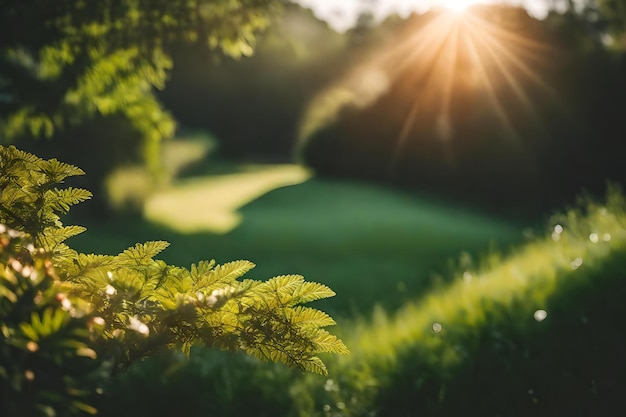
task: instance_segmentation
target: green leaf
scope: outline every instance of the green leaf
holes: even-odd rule
[[[48,179],[47,183],[61,183],[66,178],[72,176],[77,176],[86,174],[83,170],[67,163],[61,162],[56,159],[52,159],[45,161],[43,160],[38,162],[39,170],[46,175]]]
[[[144,265],[153,261],[153,258],[168,247],[170,243],[163,241],[150,241],[143,244],[137,244],[133,247],[126,249],[122,254],[118,255],[118,259],[123,262],[126,262],[132,265]]]
[[[309,358],[301,364],[304,370],[310,372],[318,374],[325,376],[329,374],[328,373],[326,366],[320,358],[314,356],[314,357]]]
[[[217,286],[231,283],[255,267],[254,263],[244,260],[239,260],[216,266],[203,277],[198,280],[196,288],[200,289],[211,286]]]
[[[71,187],[66,189],[54,189],[46,191],[45,196],[47,202],[53,210],[67,213],[71,206],[88,200],[92,197],[92,193],[82,188],[73,188]]]
[[[327,313],[310,307],[299,306],[293,309],[290,309],[285,312],[286,316],[290,323],[304,329],[325,327],[337,324]]]
[[[39,341],[39,335],[38,333],[33,326],[29,323],[20,323],[19,327],[22,333],[31,340],[36,342]]]
[[[38,246],[49,252],[55,252],[60,244],[71,237],[75,236],[84,232],[86,228],[79,226],[68,226],[66,227],[48,227],[37,237],[36,242]]]
[[[202,261],[197,264],[192,264],[190,271],[190,275],[194,282],[199,282],[203,277],[209,275],[216,263],[214,259],[210,261]],[[199,283],[200,286],[208,286],[205,284]]]
[[[91,415],[96,415],[98,410],[94,407],[81,401],[74,401],[75,402],[72,402],[73,407],[74,407],[79,410]]]
[[[312,338],[318,353],[327,353],[348,354],[350,353],[344,343],[335,336],[322,329],[318,329],[316,336]]]
[[[278,276],[271,279],[266,282],[265,286],[270,290],[277,293],[293,295],[295,293],[301,288],[304,283],[304,277],[300,275],[284,275],[282,276]]]
[[[311,282],[305,282],[300,288],[298,294],[294,295],[294,303],[307,303],[313,301],[332,297],[337,294],[327,286],[322,284]]]

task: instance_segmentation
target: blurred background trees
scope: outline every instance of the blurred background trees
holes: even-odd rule
[[[159,143],[175,134],[176,124],[213,133],[223,157],[259,161],[289,161],[295,157],[322,175],[367,179],[424,191],[506,213],[536,213],[570,200],[582,188],[601,190],[607,179],[623,181],[621,140],[626,134],[622,119],[625,112],[624,9],[621,1],[600,0],[550,12],[544,20],[533,18],[522,8],[507,6],[475,6],[472,14],[490,27],[502,55],[480,69],[468,49],[457,54],[459,68],[444,115],[438,105],[423,105],[415,117],[416,101],[426,101],[425,89],[437,72],[426,53],[416,53],[409,67],[390,78],[390,69],[371,64],[445,13],[437,10],[404,18],[395,15],[378,22],[371,11],[377,2],[364,2],[356,27],[340,34],[299,5],[277,1],[196,2],[186,1],[151,3],[120,1],[87,6],[82,2],[20,2],[3,0],[0,45],[0,132],[2,142],[18,140],[22,147],[45,154],[45,147],[63,151],[66,160],[81,164],[98,183],[117,166],[144,163],[153,174],[161,172]],[[327,112],[325,123],[312,129],[306,127],[315,111]],[[471,85],[471,77],[485,77],[489,84]],[[41,137],[55,137],[51,143],[32,140]],[[101,196],[96,184],[87,184]]]
[[[159,171],[159,143],[175,134],[175,120],[161,104],[153,92],[164,87],[172,62],[170,54],[176,43],[182,41],[202,43],[207,48],[215,48],[232,57],[251,55],[257,31],[269,25],[281,2],[277,0],[198,1],[186,0],[153,2],[121,0],[102,2],[33,0],[29,1],[1,0],[0,5],[0,137],[1,142],[56,137],[52,148],[62,151],[65,158],[74,163],[79,162],[99,180],[116,165],[140,161],[144,163],[155,173]],[[38,142],[36,146],[41,154],[43,146]]]
[[[609,49],[604,42],[608,33],[597,31],[583,15],[571,10],[564,13],[552,12],[542,21],[531,18],[524,9],[505,6],[475,6],[472,11],[497,41],[482,39],[475,42],[475,50],[460,47],[455,53],[457,75],[451,82],[448,101],[441,103],[446,91],[432,86],[443,83],[441,66],[446,56],[429,56],[428,50],[413,59],[400,74],[393,76],[388,89],[368,106],[345,106],[334,122],[322,126],[300,145],[301,157],[320,174],[356,177],[400,185],[508,213],[540,212],[571,200],[581,188],[597,191],[604,189],[607,178],[622,181],[626,178],[622,162],[626,156],[621,142],[626,135],[623,119],[626,103],[623,53]],[[404,34],[426,29],[431,22],[444,18],[446,11],[432,11],[422,15],[414,15],[403,23]],[[481,43],[489,45],[480,56]]]

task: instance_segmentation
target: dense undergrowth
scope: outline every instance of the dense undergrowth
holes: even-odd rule
[[[455,279],[409,303],[392,316],[379,307],[371,318],[341,323],[341,333],[353,355],[328,359],[330,377],[309,376],[242,358],[208,351],[194,351],[187,366],[170,356],[138,366],[122,379],[107,400],[103,415],[131,415],[139,411],[158,417],[184,410],[187,415],[200,415],[399,416],[437,416],[614,415],[625,403],[620,387],[626,386],[626,362],[621,357],[626,348],[626,329],[619,321],[625,315],[621,301],[626,293],[626,203],[620,191],[612,189],[603,205],[589,202],[552,218],[547,235],[522,246],[509,255],[486,256],[478,267],[470,270],[460,269]]]

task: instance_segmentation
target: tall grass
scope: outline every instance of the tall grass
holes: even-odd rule
[[[474,270],[460,270],[451,284],[427,294],[418,300],[406,304],[397,314],[390,316],[380,309],[371,321],[362,320],[342,327],[341,335],[353,353],[347,358],[330,358],[334,377],[331,388],[316,378],[305,379],[308,388],[299,390],[299,395],[313,392],[315,408],[301,410],[300,415],[372,415],[377,409],[381,415],[421,415],[425,412],[438,415],[447,415],[442,410],[450,409],[448,402],[459,401],[463,390],[451,396],[447,394],[447,386],[454,386],[454,380],[468,370],[482,351],[493,351],[494,344],[505,350],[513,346],[520,349],[533,345],[533,338],[538,338],[549,326],[554,334],[559,333],[559,320],[564,323],[572,319],[567,317],[570,312],[575,316],[576,304],[585,303],[606,287],[626,288],[623,284],[626,267],[626,204],[621,193],[612,189],[604,205],[588,202],[583,206],[554,217],[547,236],[527,244],[505,257],[494,255],[485,258],[480,267]],[[562,345],[564,339],[552,340],[541,348],[556,351],[585,351],[586,347]],[[603,335],[623,343],[626,325],[614,335]],[[489,396],[489,390],[507,397],[498,386],[485,387],[484,395]],[[506,415],[518,415],[514,410],[499,410]],[[591,346],[599,340],[577,340]],[[464,415],[482,415],[466,409]],[[487,369],[476,369],[475,378]],[[583,363],[589,358],[581,357],[577,360]],[[622,317],[626,317],[626,309],[621,309]],[[513,369],[516,363],[507,363]]]

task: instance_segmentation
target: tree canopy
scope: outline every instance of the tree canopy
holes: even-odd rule
[[[268,26],[272,17],[281,6],[283,0],[109,0],[96,2],[83,0],[0,0],[0,131],[0,142],[6,142],[17,137],[50,137],[58,130],[81,122],[97,115],[123,115],[142,136],[142,151],[144,159],[155,164],[159,140],[172,136],[175,128],[174,119],[163,108],[152,93],[163,87],[172,64],[168,50],[176,40],[203,41],[208,47],[221,49],[224,53],[236,57],[252,54],[256,32]]]

